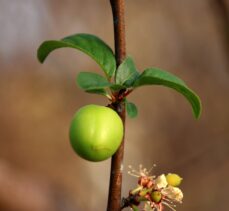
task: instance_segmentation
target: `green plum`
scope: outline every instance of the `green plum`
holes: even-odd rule
[[[79,109],[75,114],[71,123],[70,130],[70,141],[73,148],[76,153],[81,157],[89,161],[101,161],[105,160],[109,158],[116,152],[120,145],[122,141],[124,129],[122,121],[118,114],[115,111],[108,107],[95,105],[88,105]]]

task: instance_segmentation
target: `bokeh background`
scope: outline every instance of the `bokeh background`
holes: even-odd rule
[[[36,51],[41,41],[49,39],[59,39],[67,35],[83,32],[97,35],[113,47],[113,31],[111,11],[108,0],[0,0],[0,211],[99,211],[106,210],[110,165],[110,160],[98,163],[87,162],[74,154],[68,139],[69,124],[75,111],[84,105],[92,103],[106,105],[107,101],[101,97],[84,93],[75,85],[75,79],[80,70],[88,70],[97,72],[101,71],[94,61],[80,52],[70,49],[63,49],[53,52],[42,66],[36,59]],[[139,108],[139,118],[127,120],[123,186],[123,196],[136,185],[136,180],[127,174],[129,164],[137,167],[140,163],[149,168],[156,162],[155,174],[175,172],[181,175],[184,179],[182,186],[184,193],[184,203],[177,210],[194,211],[225,211],[229,206],[228,196],[229,158],[229,2],[225,0],[159,0],[126,0],[126,29],[127,51],[135,60],[139,70],[152,66],[168,70],[184,79],[201,97],[203,106],[202,116],[198,121],[193,118],[191,107],[181,95],[170,89],[157,86],[138,89],[129,97]]]

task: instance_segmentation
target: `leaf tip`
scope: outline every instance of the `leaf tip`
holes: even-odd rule
[[[202,105],[200,99],[199,101],[199,105],[198,109],[195,113],[195,117],[197,120],[200,119],[202,112]]]
[[[202,111],[202,104],[200,99],[198,95],[195,94],[196,101],[195,99],[196,103],[195,101],[195,109],[193,106],[193,112],[196,119],[196,120],[200,119],[200,118]]]
[[[46,57],[44,56],[43,51],[43,44],[45,43],[42,43],[37,50],[37,58],[40,63],[43,63]]]

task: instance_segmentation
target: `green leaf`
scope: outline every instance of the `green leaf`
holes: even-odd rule
[[[125,88],[124,86],[116,84],[110,83],[107,79],[100,75],[96,73],[88,72],[80,72],[77,77],[77,83],[80,88],[89,93],[91,93],[103,95],[108,97],[109,93],[107,92],[106,88],[109,88],[114,91],[118,91]]]
[[[116,68],[116,63],[115,58],[113,52],[109,46],[103,41],[99,38],[93,35],[89,34],[74,34],[76,35],[69,36],[59,41],[57,40],[52,40],[43,42],[38,49],[37,55],[40,62],[43,63],[46,58],[52,51],[56,49],[65,47],[74,48],[79,50],[87,54],[99,64],[105,73],[108,78],[111,78],[115,72]]]
[[[131,57],[127,57],[120,65],[117,70],[116,75],[115,81],[117,85],[118,84],[123,85],[127,87],[127,88],[132,86],[137,77],[140,75],[136,68],[132,58]]]
[[[105,89],[106,88],[111,86],[112,85],[111,83],[107,81],[107,79],[100,75],[95,73],[87,72],[80,72],[77,77],[77,83],[80,88],[89,93],[91,93],[103,95],[107,96],[108,94]]]
[[[201,102],[198,96],[189,88],[187,86],[183,81],[174,75],[168,72],[155,68],[151,68],[144,70],[144,71],[138,78],[134,83],[134,87],[137,87],[145,85],[161,85],[172,88],[182,94],[190,103],[192,107],[194,115],[198,119],[201,113]]]
[[[135,104],[130,102],[126,100],[126,109],[127,113],[130,118],[135,118],[138,114],[138,110]]]
[[[119,91],[123,89],[126,89],[126,87],[122,85],[116,84],[112,84],[110,87],[111,90],[115,91]]]
[[[135,205],[131,205],[131,207],[133,210],[134,211],[139,211],[138,207]]]
[[[94,89],[92,90],[85,90],[86,92],[94,94],[102,95],[108,97],[108,95],[109,95],[105,89]]]
[[[107,81],[107,79],[100,75],[96,73],[88,72],[80,72],[77,77],[77,83],[79,86],[81,88],[85,90],[93,90],[98,89],[110,87],[111,83]]]

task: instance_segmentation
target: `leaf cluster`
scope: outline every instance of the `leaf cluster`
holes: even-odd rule
[[[91,34],[74,34],[76,35],[69,36],[60,40],[52,40],[43,42],[39,48],[37,54],[39,61],[43,63],[47,56],[56,49],[65,47],[77,49],[91,57],[101,68],[103,70],[104,76],[93,72],[80,72],[76,79],[78,86],[86,92],[106,96],[112,103],[125,102],[127,113],[129,117],[136,117],[138,112],[135,104],[127,100],[127,96],[137,88],[148,85],[160,85],[174,89],[185,97],[191,105],[196,118],[200,117],[201,109],[201,103],[199,98],[185,83],[185,82],[176,76],[166,71],[154,67],[145,69],[142,73],[138,71],[133,60],[130,56],[126,57],[124,61],[117,67],[114,54],[111,48],[101,39]]]

